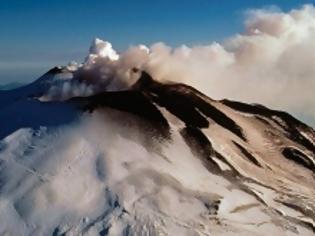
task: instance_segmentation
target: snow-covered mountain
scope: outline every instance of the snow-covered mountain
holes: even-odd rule
[[[56,67],[31,84],[11,91],[0,91],[0,235],[206,235],[314,235],[315,223],[315,130],[284,112],[272,110],[260,105],[225,100],[215,101],[186,84],[158,82],[147,73],[133,70],[141,76],[130,88],[117,91],[90,90],[89,84],[72,81],[78,69]],[[56,99],[59,90],[69,93],[69,83],[81,92],[71,89],[71,96]]]

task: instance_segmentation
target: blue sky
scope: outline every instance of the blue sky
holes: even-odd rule
[[[111,41],[117,51],[126,49],[128,46],[140,43],[150,44],[155,42],[162,41],[172,46],[177,46],[181,44],[204,44],[214,41],[221,41],[237,32],[241,32],[243,28],[244,11],[248,9],[265,7],[274,5],[286,11],[313,1],[293,0],[198,0],[190,1],[186,0],[176,1],[167,0],[154,1],[140,0],[128,1],[117,0],[113,1],[89,0],[47,0],[43,1],[31,0],[0,0],[0,84],[16,81],[30,81],[35,79],[52,67],[57,64],[64,64],[72,60],[82,61],[86,54],[90,43],[93,38],[98,37]]]

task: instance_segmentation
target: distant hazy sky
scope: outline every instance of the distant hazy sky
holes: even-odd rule
[[[162,41],[172,46],[183,44],[191,45],[209,43],[213,41],[220,41],[242,30],[243,14],[247,9],[267,7],[273,5],[278,7],[285,11],[314,1],[294,0],[192,0],[169,0],[160,1],[139,0],[129,1],[117,0],[113,1],[95,0],[0,0],[0,83],[6,83],[16,81],[27,81],[34,80],[56,64],[64,64],[72,60],[82,61],[87,53],[90,42],[93,38],[98,37],[111,41],[116,50],[123,50],[132,45],[142,43],[147,44]]]

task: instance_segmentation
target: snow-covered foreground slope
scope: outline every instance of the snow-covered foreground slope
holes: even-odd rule
[[[315,227],[315,186],[314,182],[315,160],[315,131],[286,113],[271,110],[258,105],[250,105],[226,100],[216,101],[183,84],[163,84],[155,81],[145,72],[135,85],[125,91],[98,93],[92,96],[77,97],[73,93],[67,101],[46,102],[45,95],[54,86],[58,86],[68,80],[64,70],[56,68],[31,85],[16,90],[0,92],[1,141],[0,146],[0,235],[182,235],[313,235]],[[80,89],[88,91],[86,86]]]

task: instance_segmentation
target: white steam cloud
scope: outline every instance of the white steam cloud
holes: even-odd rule
[[[110,90],[125,89],[138,78],[129,69],[136,67],[148,71],[155,79],[182,82],[191,85],[213,98],[219,99],[224,98],[234,99],[253,103],[257,102],[275,108],[289,111],[315,124],[315,65],[315,8],[311,5],[306,5],[301,8],[286,13],[273,10],[252,10],[247,13],[247,18],[245,22],[245,32],[233,36],[221,44],[215,42],[207,45],[188,47],[184,45],[177,48],[172,48],[162,43],[157,43],[148,48],[143,45],[132,47],[119,55],[115,52],[110,43],[97,39],[93,43],[90,49],[90,53],[83,64],[75,71],[75,77],[93,87],[93,92],[106,89]]]
[[[153,45],[151,49],[150,59],[147,66],[152,74],[158,78],[176,80],[190,84],[214,98],[228,98],[251,102],[258,102],[276,108],[287,110],[296,114],[315,120],[315,19],[315,10],[313,6],[307,5],[298,10],[293,10],[287,13],[264,10],[255,10],[248,12],[248,17],[245,24],[246,30],[244,34],[239,34],[232,37],[223,44],[214,43],[204,46],[196,46],[191,48],[184,46],[172,49],[161,43]]]

